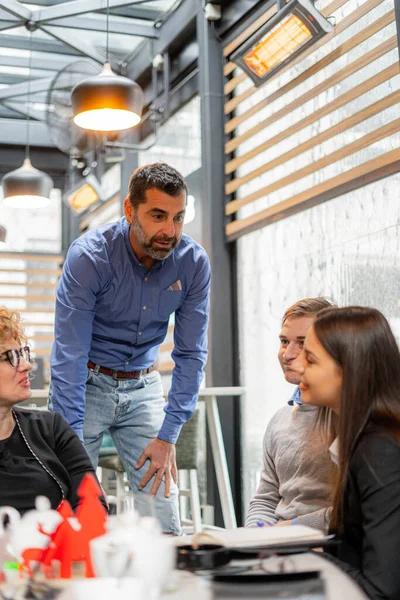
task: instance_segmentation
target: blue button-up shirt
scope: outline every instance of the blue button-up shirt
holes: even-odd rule
[[[51,358],[52,401],[54,409],[62,415],[82,439],[85,410],[85,393],[88,361],[114,370],[129,371],[144,369],[153,364],[167,333],[169,317],[175,311],[174,346],[172,357],[175,363],[164,421],[159,433],[159,438],[174,443],[178,438],[182,424],[193,414],[207,356],[207,331],[209,308],[210,266],[206,251],[188,236],[183,235],[179,244],[168,258],[157,262],[149,272],[138,260],[132,249],[129,238],[129,225],[123,217],[120,221],[97,228],[76,240],[69,249],[57,290],[55,322],[55,338]]]
[[[302,405],[303,403],[301,399],[301,395],[299,387],[296,387],[296,388],[293,394],[288,402],[289,405],[292,406],[295,404]]]

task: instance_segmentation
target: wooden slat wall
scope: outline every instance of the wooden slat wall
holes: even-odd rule
[[[62,269],[63,259],[62,255],[44,254],[12,253],[1,252],[0,257],[0,305],[20,311],[31,348],[35,357],[40,357],[44,360],[45,376],[45,383],[49,382],[49,359],[53,341],[54,327],[55,288]]]
[[[333,16],[336,20],[335,30],[310,48],[263,86],[256,88],[248,77],[229,61],[229,56],[255,29],[254,25],[225,47],[226,62],[224,73],[227,78],[225,86],[226,142],[226,215],[236,218],[225,227],[228,240],[232,240],[282,218],[351,189],[356,180],[359,186],[373,180],[371,175],[382,177],[398,170],[400,157],[399,144],[400,119],[396,118],[400,101],[400,77],[393,0],[366,0],[360,5],[354,0],[335,0],[324,6],[318,0],[316,5],[326,17]],[[262,16],[270,18],[276,13],[274,6]]]

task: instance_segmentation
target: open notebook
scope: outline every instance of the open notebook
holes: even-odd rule
[[[320,531],[306,526],[298,525],[290,526],[266,527],[212,530],[192,535],[186,535],[175,538],[174,542],[179,546],[183,545],[198,544],[217,544],[225,546],[229,548],[262,547],[285,545],[308,542],[310,543],[321,541],[327,539],[325,535]]]

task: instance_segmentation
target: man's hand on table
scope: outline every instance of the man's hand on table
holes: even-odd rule
[[[155,496],[165,475],[165,497],[170,497],[171,476],[176,485],[178,481],[175,454],[175,445],[157,438],[150,442],[143,452],[135,466],[136,469],[140,469],[144,464],[146,460],[150,460],[150,464],[149,468],[139,484],[139,489],[143,489],[154,475],[155,479],[150,494]]]

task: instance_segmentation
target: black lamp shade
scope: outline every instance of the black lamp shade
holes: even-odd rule
[[[143,104],[143,92],[139,85],[127,78],[114,74],[109,65],[105,63],[103,72],[76,85],[72,92],[72,105],[74,116],[74,122],[80,127],[91,130],[104,131],[115,131],[130,128],[140,123]]]
[[[2,180],[4,203],[10,206],[33,208],[43,205],[43,202],[50,198],[50,193],[53,187],[53,181],[47,174],[32,167],[30,160],[27,157],[21,167],[5,175]]]

